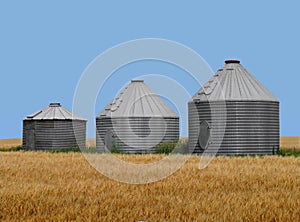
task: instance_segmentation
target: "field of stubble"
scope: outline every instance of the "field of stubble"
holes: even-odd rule
[[[149,221],[299,221],[300,215],[300,158],[272,156],[260,157],[216,157],[208,167],[202,170],[198,170],[199,157],[193,156],[181,169],[171,176],[159,182],[142,185],[132,185],[120,183],[109,179],[99,173],[88,164],[82,154],[78,153],[17,152],[2,152],[0,156],[1,172],[1,180],[0,221],[65,221],[69,220],[86,221],[136,221],[140,220]],[[117,155],[117,157],[130,162],[151,162],[163,157],[159,155]]]

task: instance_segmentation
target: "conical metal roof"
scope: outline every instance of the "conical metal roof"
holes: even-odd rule
[[[218,101],[222,100],[231,101],[274,101],[278,102],[278,99],[267,89],[251,74],[241,65],[239,60],[226,60],[224,66],[220,69],[217,72],[192,98],[192,100],[201,100]]]
[[[145,84],[143,80],[132,80],[130,84],[123,89],[115,98],[111,103],[106,106],[104,110],[103,109],[97,117],[157,117],[155,116],[162,117],[178,117],[176,113],[156,94]]]
[[[50,103],[48,107],[43,108],[43,109],[36,112],[26,117],[25,120],[82,120],[86,121],[86,119],[74,114],[68,110],[64,108],[59,104],[61,103]]]

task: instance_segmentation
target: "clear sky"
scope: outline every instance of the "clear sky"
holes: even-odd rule
[[[278,97],[281,103],[281,135],[293,136],[300,135],[299,100],[299,91],[300,73],[298,68],[300,59],[300,31],[299,27],[300,17],[300,1],[237,1],[228,0],[210,1],[141,1],[73,1],[69,0],[35,1],[30,0],[22,1],[0,1],[0,96],[1,100],[0,117],[0,138],[20,138],[22,134],[22,119],[27,115],[46,106],[51,102],[61,102],[64,107],[72,110],[73,95],[80,77],[87,66],[95,57],[109,48],[126,41],[141,38],[162,38],[172,40],[183,44],[193,49],[206,60],[214,72],[224,64],[224,60],[228,58],[235,58],[240,59],[243,65],[272,92]],[[141,75],[150,73],[172,75],[177,76],[180,81],[185,81],[184,77],[180,80],[180,70],[165,64],[145,64],[141,63],[119,70],[114,77],[115,81],[98,98],[96,108],[96,114],[112,99],[124,84],[136,75]],[[190,83],[189,93],[194,94],[200,87],[196,84]],[[87,137],[94,137],[93,129],[89,129]]]

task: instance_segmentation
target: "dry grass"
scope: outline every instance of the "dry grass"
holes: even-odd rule
[[[286,149],[295,148],[296,150],[300,150],[300,137],[294,137],[282,136],[280,139],[280,145],[281,149]],[[9,148],[22,145],[22,139],[4,139],[0,140],[0,148]],[[96,139],[94,138],[87,138],[86,142],[86,146],[89,147],[96,147]],[[183,141],[185,141],[188,139],[186,138],[182,138]]]
[[[22,139],[20,138],[15,138],[13,139],[0,139],[0,148],[2,149],[14,147],[21,146],[22,144]],[[94,138],[87,138],[86,141],[86,146],[89,147],[96,147],[96,139]]]
[[[0,148],[9,148],[18,146],[22,145],[22,139],[18,138],[14,138],[12,139],[1,139],[0,142]]]
[[[282,149],[288,149],[295,148],[296,150],[300,150],[300,137],[294,136],[285,136],[280,138],[280,145]]]
[[[281,136],[280,139],[280,147],[283,149],[287,149],[293,148],[300,149],[300,136]],[[96,146],[96,142],[95,138],[88,138],[86,141],[87,147],[94,147]],[[189,139],[187,138],[181,138],[182,141],[186,141]],[[0,147],[1,145],[1,139],[0,141]]]
[[[86,141],[86,147],[96,147],[96,139],[94,138],[87,138]]]
[[[9,148],[19,146],[23,145],[22,144],[22,139],[20,138],[16,138],[12,139],[1,139],[0,142],[0,148]],[[96,142],[95,138],[88,138],[87,137],[86,142],[87,147],[94,147],[96,146]]]
[[[36,152],[12,152],[8,153],[0,153],[1,175],[1,202],[0,221],[22,221],[26,220],[35,221],[65,221],[69,220],[86,221],[135,221],[139,220],[154,221],[299,221],[300,215],[300,158],[271,156],[265,157],[218,157],[204,170],[198,170],[199,157],[192,157],[185,166],[173,175],[159,182],[143,185],[131,185],[115,182],[101,175],[91,167],[80,153],[54,153]],[[146,162],[150,159],[157,158],[157,155],[118,155],[124,159],[131,158],[133,162]]]

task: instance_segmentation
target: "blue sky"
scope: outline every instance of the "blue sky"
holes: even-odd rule
[[[300,57],[300,31],[299,26],[300,16],[299,12],[300,2],[296,1],[189,1],[178,3],[174,1],[48,1],[12,1],[0,1],[0,71],[1,75],[0,88],[1,103],[0,116],[0,138],[19,138],[22,134],[22,119],[27,115],[47,105],[53,101],[61,102],[63,106],[71,110],[74,92],[81,75],[90,62],[98,55],[114,45],[134,39],[143,38],[162,38],[172,40],[183,44],[193,49],[206,60],[214,72],[223,65],[225,58],[238,58],[247,69],[272,92],[278,97],[281,103],[281,135],[300,135],[299,100],[298,84],[300,79],[298,64]],[[115,73],[115,80],[98,99],[95,109],[97,114],[109,102],[124,84],[136,75],[141,75],[149,73],[161,73],[171,76],[180,76],[182,71],[166,64],[140,64],[126,68]],[[189,93],[194,94],[198,89],[198,85],[190,82]],[[89,128],[87,137],[94,137],[93,129]]]

